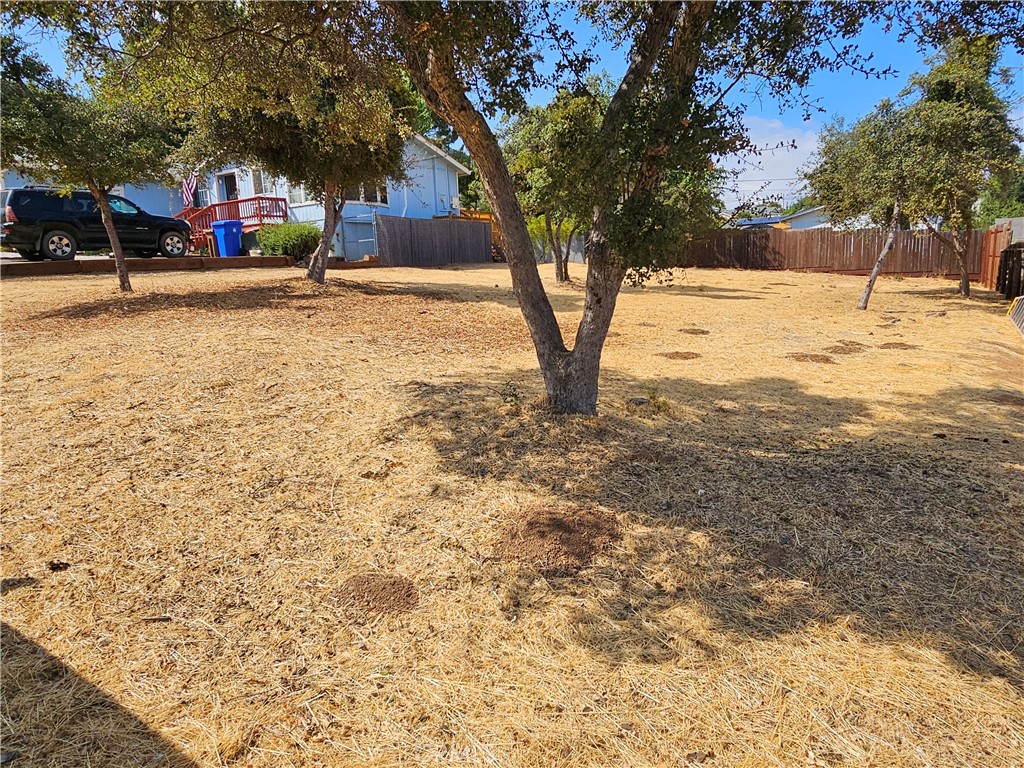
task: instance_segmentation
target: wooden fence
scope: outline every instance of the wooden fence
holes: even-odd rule
[[[382,266],[414,266],[418,267],[439,266],[456,263],[492,263],[491,226],[489,222],[454,218],[414,219],[386,216],[377,216],[377,236],[378,256]]]
[[[1008,221],[1003,224],[994,226],[985,231],[982,249],[982,256],[980,282],[987,288],[993,290],[997,289],[997,282],[999,275],[1000,259],[1002,252],[1012,243],[1013,227],[1012,221]]]
[[[888,235],[885,230],[862,230],[847,232],[819,229],[796,231],[767,228],[746,230],[721,230],[705,240],[693,244],[679,266],[685,266],[831,272],[845,274],[869,274]],[[959,267],[951,250],[932,234],[907,231],[898,233],[892,251],[887,258],[881,273],[914,276],[959,275]],[[968,245],[968,266],[973,280],[980,275],[984,231],[970,233]]]

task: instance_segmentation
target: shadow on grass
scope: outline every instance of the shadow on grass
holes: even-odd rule
[[[453,292],[450,285],[430,283],[409,284],[328,279],[326,285],[320,286],[300,278],[292,278],[281,282],[249,286],[228,286],[219,290],[166,293],[156,292],[109,296],[99,299],[66,305],[34,314],[29,319],[36,321],[55,319],[70,320],[86,320],[111,317],[132,317],[167,311],[188,310],[207,312],[231,312],[273,309],[285,309],[293,311],[310,311],[329,308],[348,297],[413,297],[428,301],[453,303],[490,302],[518,310],[519,304],[510,288],[476,286]],[[570,312],[582,309],[582,296],[556,294],[549,297],[556,312]]]
[[[940,650],[963,669],[1024,685],[1024,545],[1012,504],[1019,503],[1012,431],[1021,427],[1018,410],[1004,402],[1007,391],[955,390],[941,394],[940,403],[986,400],[987,416],[922,402],[891,433],[871,422],[870,404],[853,398],[816,396],[787,379],[763,378],[727,386],[676,378],[641,382],[612,371],[607,377],[601,417],[563,417],[523,404],[503,404],[496,394],[504,382],[472,379],[440,387],[421,382],[408,385],[415,410],[405,426],[433,442],[442,470],[469,478],[493,477],[530,493],[553,494],[566,503],[602,505],[628,518],[630,533],[608,559],[575,579],[555,579],[550,583],[575,595],[581,578],[601,585],[600,596],[579,609],[575,630],[579,643],[612,660],[667,661],[686,643],[715,652],[708,640],[686,636],[672,612],[685,609],[705,616],[720,644],[780,636],[812,626],[834,625],[876,640],[910,642]],[[652,401],[637,408],[626,404],[625,397],[647,394]]]
[[[2,652],[2,684],[4,699],[2,730],[3,752],[12,766],[33,765],[90,766],[151,766],[155,768],[197,768],[197,764],[152,730],[103,691],[85,680],[71,669],[16,630],[5,623],[0,626],[0,648]]]

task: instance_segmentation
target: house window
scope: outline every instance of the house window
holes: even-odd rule
[[[385,205],[389,204],[386,186],[380,187],[360,184],[360,185],[347,188],[345,191],[345,201],[350,202]]]
[[[262,169],[254,169],[252,172],[254,196],[273,196],[276,190],[273,178]]]
[[[205,207],[210,205],[210,191],[206,180],[201,180],[194,196],[194,206],[200,208]]]
[[[296,185],[288,184],[288,199],[290,204],[296,205],[308,202],[309,199],[304,188],[304,185]]]

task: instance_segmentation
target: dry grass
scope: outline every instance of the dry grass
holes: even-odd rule
[[[1024,571],[1021,341],[995,301],[955,299],[951,282],[882,280],[869,313],[853,310],[863,278],[689,270],[675,285],[624,291],[606,352],[600,417],[556,417],[542,410],[535,361],[502,266],[475,269],[365,271],[314,290],[289,271],[137,275],[135,296],[115,296],[109,276],[6,281],[3,286],[3,675],[2,750],[21,752],[15,766],[609,766],[1021,766],[1024,753]],[[593,508],[616,517],[619,536],[572,577],[545,577],[497,544],[522,509]],[[379,585],[384,576],[403,586],[404,609],[353,614],[352,585]],[[566,329],[579,317],[581,290],[549,286]]]

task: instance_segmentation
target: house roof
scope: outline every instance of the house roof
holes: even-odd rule
[[[781,217],[780,221],[788,221],[803,216],[824,210],[824,205],[803,209],[792,214]]]
[[[737,221],[736,226],[741,228],[745,227],[770,226],[778,223],[783,220],[783,216],[778,216],[756,217],[758,218],[742,219]]]
[[[436,154],[455,168],[459,176],[465,176],[470,175],[472,171],[435,144],[419,134],[413,134],[413,139],[426,148]]]

